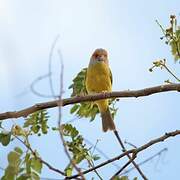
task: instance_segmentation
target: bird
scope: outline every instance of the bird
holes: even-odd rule
[[[111,92],[112,90],[112,74],[109,65],[108,58],[108,54],[106,50],[101,48],[97,48],[93,53],[90,59],[90,61],[87,70],[85,84],[88,94],[93,94],[107,92]],[[112,116],[110,112],[109,105],[109,101],[108,99],[104,99],[102,100],[98,100],[94,102],[97,104],[99,111],[101,115],[102,121],[102,129],[105,133],[106,132],[109,130],[115,130],[115,124],[113,120]]]

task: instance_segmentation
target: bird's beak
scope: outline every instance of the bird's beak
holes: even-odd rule
[[[104,61],[104,57],[103,56],[100,56],[98,57],[98,61],[101,61],[99,62]]]

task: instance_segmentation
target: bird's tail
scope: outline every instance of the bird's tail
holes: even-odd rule
[[[115,126],[114,122],[112,118],[112,116],[108,107],[107,110],[105,112],[101,112],[102,122],[102,128],[105,133],[107,130],[115,130]]]

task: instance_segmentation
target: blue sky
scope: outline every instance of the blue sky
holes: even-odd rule
[[[9,0],[0,0],[0,74],[1,90],[0,97],[1,101],[0,106],[0,112],[12,110],[17,110],[32,105],[35,103],[51,100],[35,96],[30,92],[29,87],[32,81],[38,77],[48,72],[48,59],[51,46],[56,36],[60,35],[53,57],[53,77],[54,87],[58,93],[59,83],[59,75],[60,67],[56,51],[59,47],[63,55],[64,67],[64,88],[65,92],[64,97],[69,97],[71,92],[68,89],[72,79],[82,68],[87,66],[92,52],[97,48],[101,47],[108,50],[110,64],[113,75],[113,90],[117,90],[138,89],[162,84],[165,80],[172,77],[164,71],[157,70],[151,73],[147,70],[151,67],[153,61],[159,58],[167,58],[169,66],[178,73],[179,63],[175,65],[168,46],[163,43],[159,38],[162,34],[155,21],[157,18],[165,27],[169,22],[169,14],[175,14],[179,17],[179,9],[180,3],[178,0],[168,1],[159,0],[145,1],[140,0],[136,1],[108,0],[80,0],[72,1],[52,0],[54,1],[42,0],[37,1]],[[135,99],[121,99],[117,105],[119,109],[116,118],[116,124],[122,138],[127,140],[138,146],[142,145],[151,139],[158,137],[166,132],[179,129],[179,112],[180,98],[179,94],[171,92],[153,95],[153,96]],[[179,144],[179,136],[166,142],[152,147],[139,155],[137,162],[145,159],[165,147],[169,148],[164,161],[154,161],[143,166],[142,169],[149,179],[176,179],[180,176],[178,171],[180,158],[178,156],[180,149]],[[92,123],[85,119],[78,120],[73,123],[85,137],[87,139],[94,143],[100,138],[98,146],[101,149],[110,157],[119,154],[119,147],[112,133],[101,133],[101,119],[99,117]],[[58,135],[51,133],[43,138],[32,138],[33,147],[38,149],[43,158],[62,169],[67,161],[60,144]],[[48,81],[46,79],[37,85],[38,90],[46,94],[50,93]],[[103,168],[99,171],[106,180],[113,172],[116,172],[116,168],[112,166],[109,168]],[[1,149],[0,163],[2,167],[6,166],[6,160],[5,155],[13,146]],[[73,118],[68,114],[70,106],[63,108],[63,121],[65,122]],[[56,125],[56,116],[57,110],[49,110],[53,117],[48,121],[52,125]],[[58,178],[57,175],[45,169],[42,176]],[[137,172],[133,171],[129,177],[140,176]],[[119,165],[123,164],[119,161]]]

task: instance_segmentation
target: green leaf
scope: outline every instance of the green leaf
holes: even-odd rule
[[[21,160],[20,158],[21,154],[19,152],[20,152],[18,148],[16,148],[14,149],[19,151],[17,153],[16,151],[12,151],[9,153],[7,159],[8,157],[8,165],[6,169],[5,168],[4,176],[1,178],[4,180],[15,180],[16,175],[17,176],[21,169],[19,166],[20,166]]]
[[[123,176],[118,179],[120,180],[129,180],[128,176]]]
[[[78,130],[70,124],[63,124],[61,127],[63,134],[65,137],[65,142],[68,149],[72,155],[72,159],[74,162],[74,163],[78,164],[84,160],[90,159],[88,160],[93,160],[93,159],[89,152],[89,149],[86,148],[86,144],[84,144],[84,140],[82,136],[80,135]],[[68,173],[68,174],[72,174],[73,166],[72,168],[69,164],[64,171]]]
[[[124,176],[118,177],[120,176],[115,176],[113,180],[129,180],[128,176]]]
[[[91,161],[93,157],[89,155],[87,155],[86,158],[88,161]]]
[[[11,139],[11,132],[7,132],[9,133],[0,133],[0,142],[1,142],[3,146],[7,146],[9,143]]]
[[[36,134],[39,132],[40,128],[40,126],[36,124],[34,124],[31,128],[32,131]]]
[[[10,166],[19,166],[20,160],[20,154],[14,151],[13,151],[9,153],[8,156],[8,161]]]
[[[31,165],[30,154],[29,154],[25,157],[26,171],[29,175],[31,172]]]
[[[0,120],[0,128],[2,128],[2,122],[4,122]]]
[[[41,129],[43,134],[47,134],[48,130],[47,122],[45,121],[44,120],[41,124]]]
[[[72,139],[73,138],[75,138],[79,133],[74,127],[71,132]]]
[[[118,176],[116,176],[112,179],[115,180],[120,180],[120,177]]]
[[[68,177],[72,175],[73,168],[69,166],[65,169],[66,176],[68,176]]]
[[[32,180],[40,180],[40,179],[39,175],[35,172],[32,172],[31,175]]]
[[[75,96],[87,94],[86,88],[85,85],[85,80],[87,69],[88,68],[85,68],[81,70],[73,80],[73,85],[72,83],[69,87],[69,89],[73,89],[73,91],[71,95],[71,96]]]
[[[38,159],[36,158],[32,158],[31,161],[31,166],[36,172],[41,173],[42,166],[42,162]]]
[[[21,155],[23,154],[23,152],[21,148],[20,147],[16,147],[15,146],[14,151]]]
[[[71,108],[70,113],[73,114],[76,110],[77,112],[77,108],[78,109],[80,105],[78,104],[76,104]]]
[[[29,180],[31,176],[28,174],[25,173],[23,174],[16,179],[18,180]]]
[[[30,117],[26,119],[25,123],[24,123],[23,127],[27,127],[34,124],[34,119],[32,118],[30,118],[31,117],[33,116],[30,116]]]
[[[177,51],[176,44],[177,43],[173,40],[170,42],[172,55],[175,55]]]
[[[16,176],[14,172],[14,169],[12,167],[8,167],[7,169],[6,167],[5,174],[1,179],[2,180],[15,180],[15,176]]]
[[[48,118],[49,118],[48,114],[46,110],[40,110],[38,111],[34,113],[33,113],[27,117],[25,122],[23,126],[23,127],[31,129],[31,131],[35,134],[39,136],[41,133],[42,132],[43,134],[47,134],[49,126],[48,127],[47,121],[48,123]]]
[[[93,155],[93,160],[95,161],[100,159],[101,158],[97,155]]]

